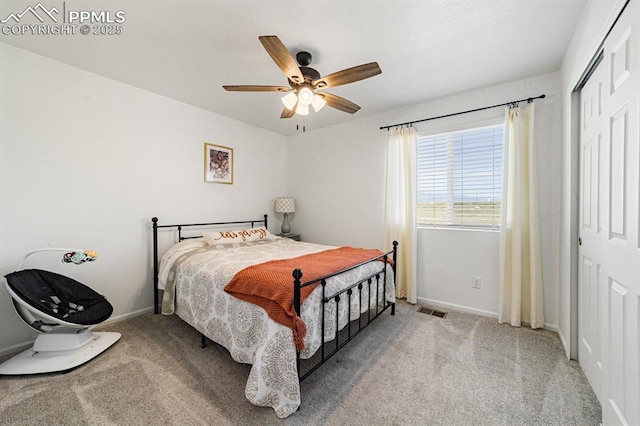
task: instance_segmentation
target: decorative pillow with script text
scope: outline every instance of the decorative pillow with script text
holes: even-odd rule
[[[274,239],[274,235],[269,232],[265,227],[259,227],[255,228],[251,228],[239,230],[226,231],[204,232],[203,235],[209,245],[234,243],[249,242],[254,242],[264,240],[270,240]]]

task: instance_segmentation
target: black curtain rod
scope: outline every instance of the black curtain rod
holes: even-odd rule
[[[515,101],[508,102],[485,107],[478,108],[449,114],[417,120],[408,122],[385,126],[380,127],[380,130],[384,129],[388,129],[392,127],[398,127],[408,125],[412,125],[415,123],[438,119],[459,115],[478,111],[504,106],[515,104],[526,101],[530,103],[531,102],[536,99],[541,99],[546,97],[546,94],[539,95],[541,96],[527,98]]]

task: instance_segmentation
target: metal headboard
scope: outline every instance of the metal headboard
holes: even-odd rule
[[[159,314],[158,285],[159,280],[158,239],[158,229],[165,228],[175,228],[178,232],[178,240],[182,241],[186,239],[202,238],[202,235],[196,236],[182,236],[183,228],[196,227],[221,226],[224,225],[249,225],[253,228],[257,224],[264,224],[265,228],[268,228],[268,215],[264,213],[263,218],[264,219],[254,220],[219,222],[185,224],[163,225],[159,225],[157,216],[152,218],[153,238],[153,267],[154,273],[153,277],[154,295],[154,313]]]

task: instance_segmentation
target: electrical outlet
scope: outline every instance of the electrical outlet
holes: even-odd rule
[[[481,287],[481,277],[475,276],[473,276],[472,279],[472,288],[480,289]]]

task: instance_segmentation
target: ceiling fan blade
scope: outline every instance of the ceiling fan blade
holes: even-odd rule
[[[316,80],[312,83],[314,88],[334,87],[358,81],[372,77],[381,73],[382,72],[376,61],[369,63],[353,67],[327,75]]]
[[[350,101],[339,96],[324,92],[318,92],[318,95],[321,95],[329,106],[334,108],[348,113],[353,114],[358,111],[362,107]]]
[[[294,89],[290,87],[286,86],[275,86],[253,85],[226,85],[222,87],[228,91],[254,92],[288,92]]]
[[[292,118],[295,114],[295,107],[291,109],[288,109],[285,107],[282,112],[280,118],[283,119]]]
[[[277,36],[271,35],[273,36],[259,36],[260,41],[267,52],[269,54],[276,64],[291,81],[297,84],[300,84],[304,82],[304,77],[295,60],[291,55],[286,47]]]

